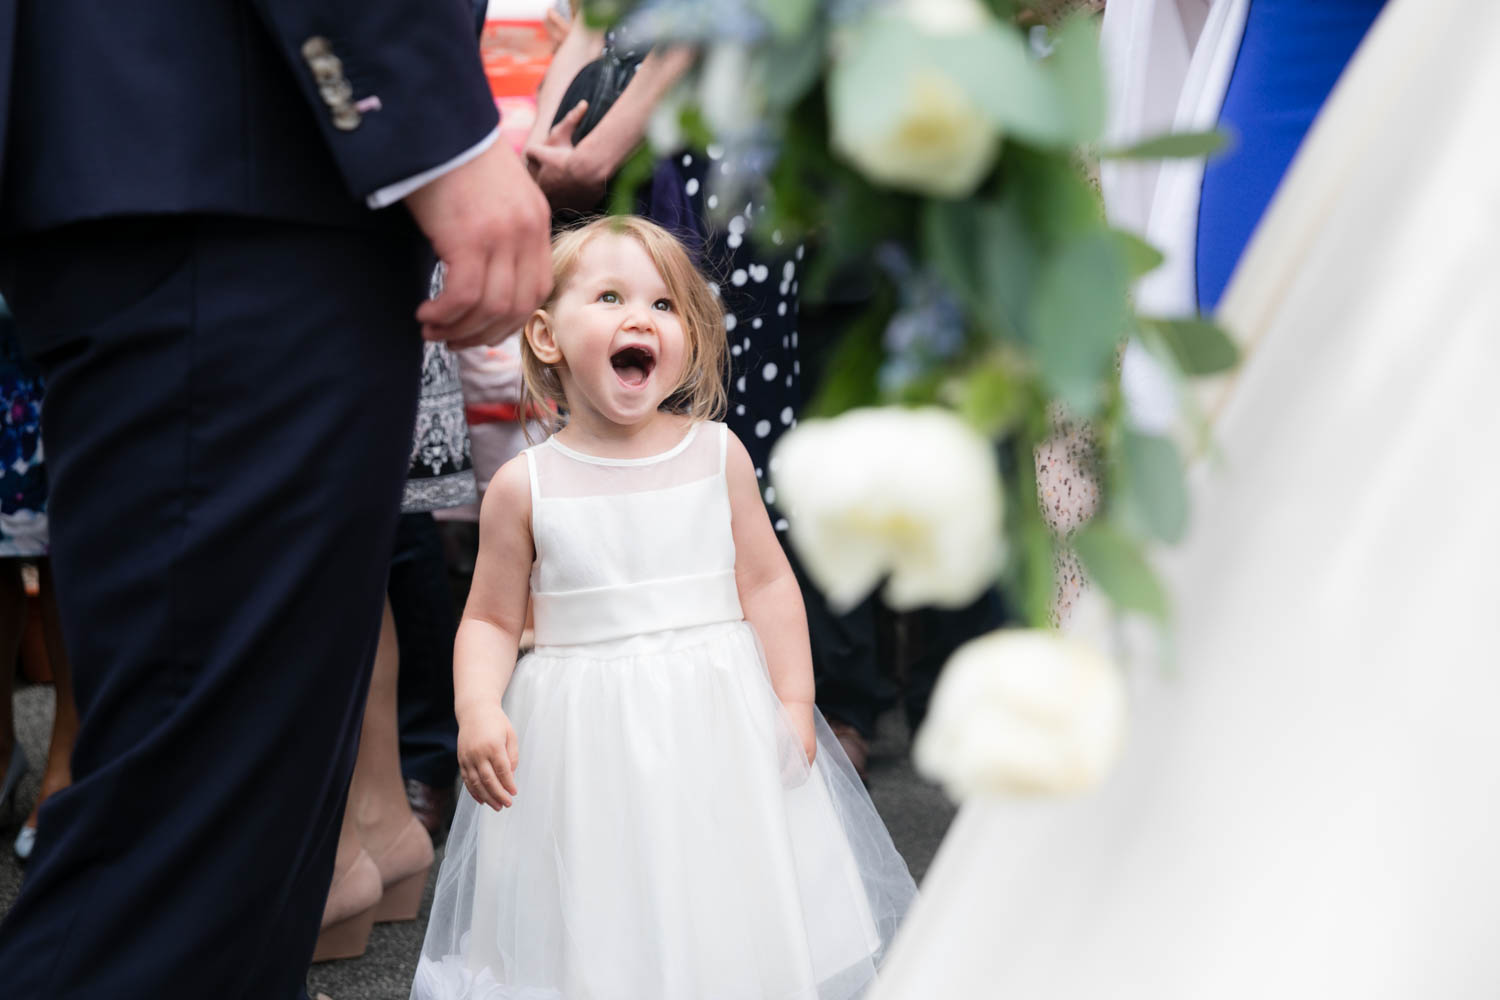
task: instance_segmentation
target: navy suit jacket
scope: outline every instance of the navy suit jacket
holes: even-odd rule
[[[443,163],[479,142],[498,121],[475,44],[475,20],[483,15],[480,0],[0,0],[0,232],[34,232],[89,218],[162,213],[208,213],[351,224],[368,219],[363,199],[374,191]],[[323,39],[361,112],[357,126],[340,128],[307,52],[312,39]]]

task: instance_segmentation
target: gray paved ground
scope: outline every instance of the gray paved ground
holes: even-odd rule
[[[897,845],[917,879],[923,875],[952,817],[953,809],[937,790],[914,775],[907,760],[905,729],[894,716],[886,717],[871,763],[871,794]],[[309,994],[325,993],[334,1000],[406,1000],[431,896],[430,884],[421,917],[414,923],[377,926],[365,957],[317,966],[308,975]],[[52,689],[29,686],[16,694],[16,731],[33,763],[32,773],[23,784],[19,804],[0,819],[0,913],[8,908],[20,884],[21,872],[8,847],[36,795],[50,729]]]

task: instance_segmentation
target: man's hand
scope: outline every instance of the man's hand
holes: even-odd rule
[[[544,143],[527,145],[525,152],[529,168],[553,208],[585,210],[593,208],[603,197],[608,177],[578,152],[572,141],[572,136],[588,107],[588,101],[580,101],[549,131]]]
[[[518,790],[514,774],[519,762],[517,737],[508,717],[498,704],[469,709],[459,721],[457,756],[464,786],[477,801],[498,811],[504,807],[512,805]]]
[[[423,304],[416,313],[425,339],[445,341],[453,349],[496,343],[516,330],[542,302],[551,289],[550,213],[547,201],[514,154],[502,141],[496,141],[483,154],[416,190],[404,201],[447,269],[442,295]]]

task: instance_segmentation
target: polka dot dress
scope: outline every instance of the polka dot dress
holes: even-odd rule
[[[767,244],[759,245],[751,236],[764,205],[749,202],[735,205],[726,215],[716,192],[716,177],[734,168],[717,147],[710,146],[706,154],[683,152],[658,165],[654,195],[642,206],[643,214],[679,231],[686,223],[702,243],[701,266],[726,307],[725,323],[730,357],[727,424],[747,447],[778,532],[786,530],[786,521],[775,508],[775,493],[771,481],[770,452],[776,440],[796,423],[802,402],[797,323],[799,278],[805,248],[784,239],[779,231],[771,233]],[[682,203],[662,196],[664,184],[679,184],[688,219],[670,218]]]
[[[1058,548],[1054,569],[1056,586],[1050,622],[1057,628],[1066,623],[1087,581],[1081,563],[1066,541],[1097,512],[1101,500],[1096,468],[1097,456],[1094,435],[1086,424],[1068,420],[1058,408],[1052,411],[1054,433],[1036,449],[1035,457],[1038,497],[1046,523],[1065,543]]]

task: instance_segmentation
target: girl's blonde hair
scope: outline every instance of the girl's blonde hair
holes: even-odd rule
[[[552,245],[553,289],[542,308],[550,310],[572,276],[583,249],[595,237],[604,233],[632,237],[644,248],[666,285],[683,322],[687,352],[682,378],[664,402],[664,408],[702,420],[718,420],[728,408],[724,384],[728,369],[727,346],[723,306],[679,240],[664,228],[640,216],[605,216],[555,235]],[[520,339],[526,404],[522,411],[530,413],[554,433],[559,425],[559,414],[566,409],[566,401],[557,371],[537,358],[526,335]]]

